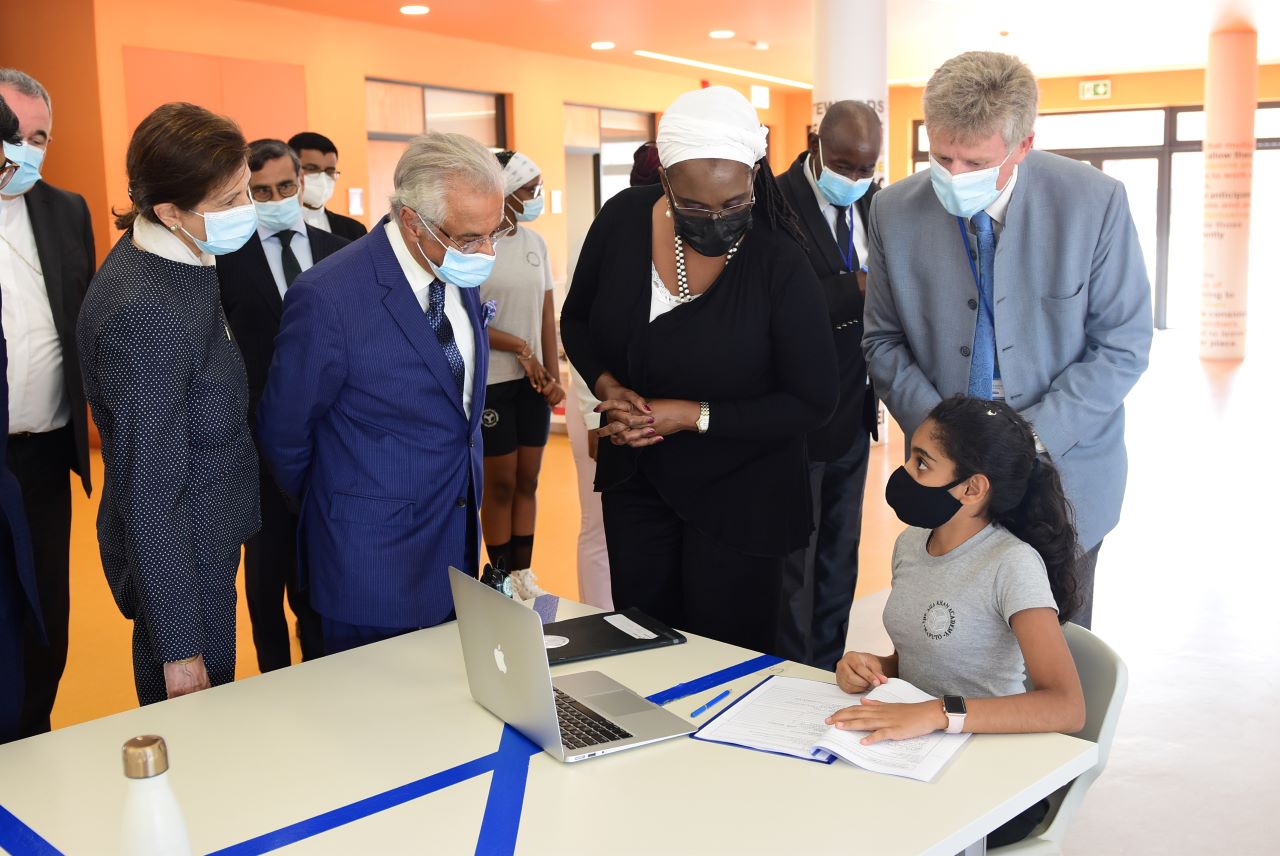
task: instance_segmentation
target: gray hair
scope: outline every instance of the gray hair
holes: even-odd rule
[[[0,86],[9,85],[20,93],[29,97],[37,97],[42,98],[51,115],[52,111],[51,100],[47,90],[40,82],[26,73],[14,68],[0,67]]]
[[[398,214],[402,207],[410,207],[429,223],[438,224],[447,218],[446,199],[448,191],[459,185],[484,193],[504,196],[504,182],[501,167],[491,151],[472,138],[461,134],[433,132],[413,139],[399,160],[394,173],[394,191],[390,199],[392,210]]]
[[[300,173],[301,169],[300,157],[286,142],[276,139],[266,138],[253,141],[248,144],[248,153],[247,160],[249,168],[253,172],[260,171],[268,161],[286,157],[291,161],[295,174]]]
[[[939,132],[954,136],[964,144],[999,132],[1007,148],[1011,148],[1031,134],[1037,114],[1038,92],[1036,81],[1029,68],[1016,57],[998,52],[975,51],[961,54],[948,60],[937,69],[926,85],[923,100],[926,127],[931,137]]]

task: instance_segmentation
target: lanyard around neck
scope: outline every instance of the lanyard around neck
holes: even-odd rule
[[[957,216],[956,218],[965,248],[965,254],[968,261],[978,294],[979,303],[991,321],[993,328],[995,323],[993,308],[985,298],[985,294],[982,286],[981,277],[975,260],[975,256],[968,236],[965,219]],[[992,282],[992,295],[994,285]]]

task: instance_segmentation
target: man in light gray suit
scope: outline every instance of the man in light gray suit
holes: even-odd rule
[[[875,197],[871,210],[864,348],[875,387],[909,438],[941,399],[958,394],[1004,399],[1030,421],[1044,450],[1056,461],[1076,512],[1079,541],[1086,555],[1078,577],[1084,607],[1072,620],[1090,626],[1094,571],[1101,542],[1118,521],[1126,479],[1123,400],[1146,367],[1153,332],[1149,283],[1123,185],[1086,164],[1032,149],[1037,103],[1037,85],[1029,69],[1013,56],[971,51],[948,60],[934,73],[924,92],[925,123],[929,133],[930,169],[888,187]]]

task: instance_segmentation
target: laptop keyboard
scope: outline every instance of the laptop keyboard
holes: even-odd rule
[[[578,749],[632,737],[633,735],[596,713],[557,688],[554,690],[562,742],[567,749]]]

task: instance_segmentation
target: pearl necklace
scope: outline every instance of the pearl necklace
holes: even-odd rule
[[[677,233],[674,238],[678,290],[675,299],[682,304],[690,302],[697,296],[690,292],[685,264],[684,252],[681,238]],[[725,261],[725,267],[729,264],[739,248],[742,238],[740,237],[728,250]]]

